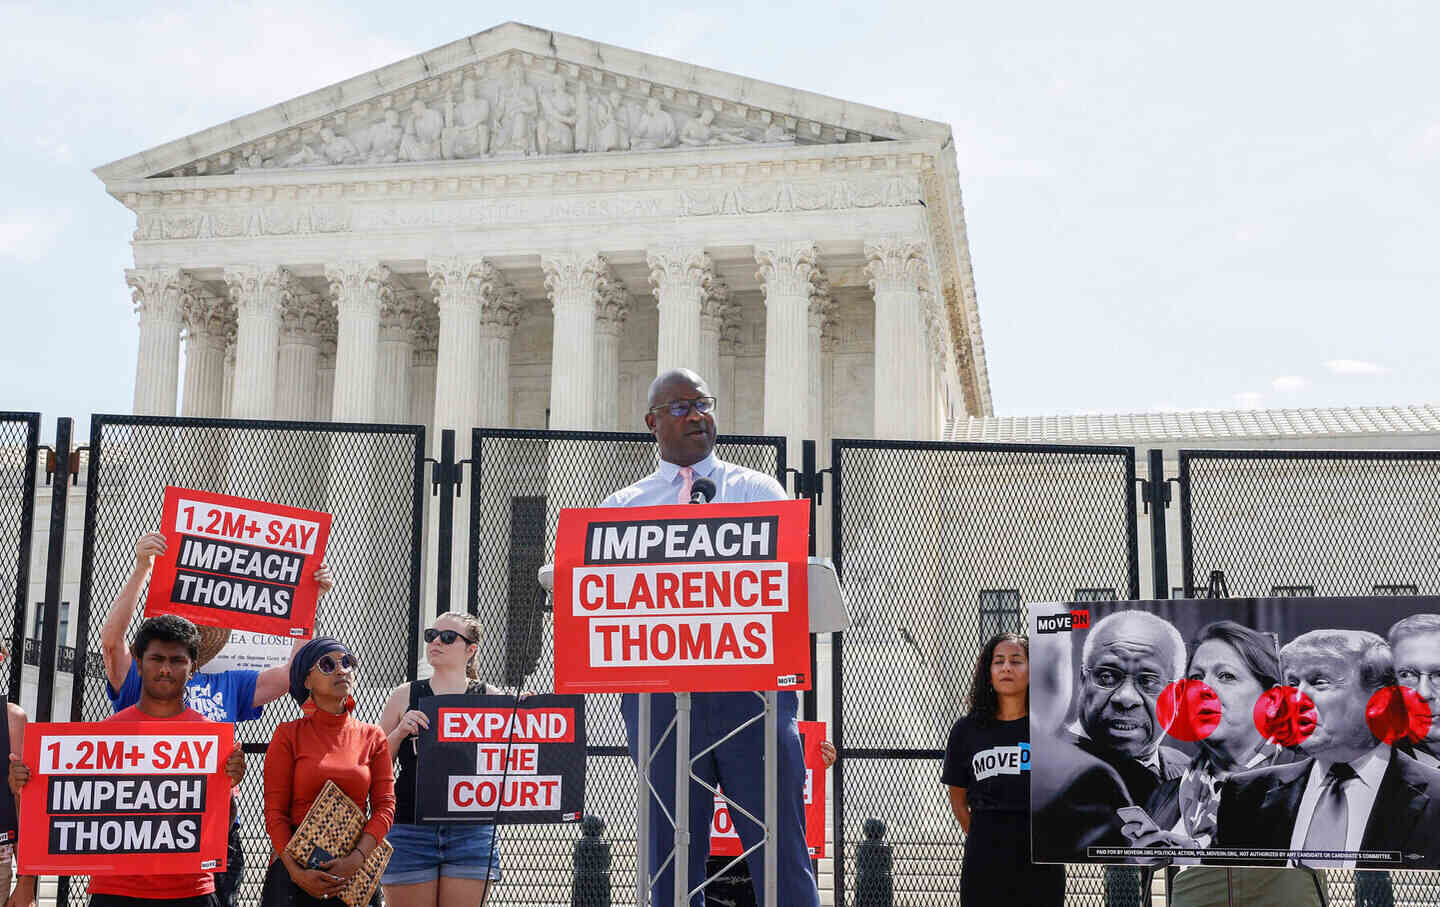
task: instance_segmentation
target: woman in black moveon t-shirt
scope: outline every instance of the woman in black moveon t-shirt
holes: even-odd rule
[[[1065,881],[1063,866],[1037,865],[1030,862],[1030,765],[1028,703],[1029,669],[1027,639],[1005,632],[989,640],[977,660],[970,690],[970,711],[953,725],[946,747],[941,780],[948,787],[951,809],[966,835],[961,884],[961,905],[1063,905]]]

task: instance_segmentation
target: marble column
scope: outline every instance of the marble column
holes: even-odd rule
[[[324,307],[328,307],[329,302],[316,294],[297,289],[282,309],[275,395],[275,419],[308,421],[314,418],[314,404],[319,384],[320,340],[318,332]]]
[[[498,427],[511,427],[510,360],[511,341],[520,320],[524,302],[514,288],[497,281],[486,292],[486,304],[481,313],[479,348],[480,370],[480,393],[477,410],[472,421],[475,426]]]
[[[175,415],[179,379],[179,356],[184,300],[189,283],[188,277],[179,268],[128,269],[125,274],[140,320],[140,336],[133,401],[133,412],[138,415]]]
[[[336,347],[336,339],[332,336],[321,340],[317,362],[317,381],[312,413],[312,418],[318,421],[332,421],[335,377]]]
[[[418,318],[421,301],[416,293],[409,291],[397,291],[382,306],[378,348],[377,352],[376,417],[378,422],[395,424],[408,422],[411,400],[412,363],[414,350],[414,322]]]
[[[224,356],[224,373],[222,393],[221,417],[232,418],[233,393],[235,369],[236,340],[234,336],[227,338]]]
[[[285,267],[268,266],[238,266],[225,268],[224,276],[235,302],[237,317],[236,367],[231,403],[231,417],[239,419],[274,419],[276,375],[282,308],[293,291],[291,274]]]
[[[508,425],[509,338],[518,317],[501,274],[486,260],[479,258],[443,258],[426,261],[438,306],[437,376],[433,422],[435,436],[446,428],[457,431],[457,456],[469,456],[471,428],[478,427],[503,427]]]
[[[742,346],[742,310],[740,305],[730,304],[722,318],[719,352],[719,374],[715,380],[717,384],[715,394],[725,419],[733,419],[736,411],[736,361]]]
[[[595,413],[594,428],[603,431],[620,431],[620,404],[621,340],[630,305],[628,293],[618,279],[605,282],[596,312],[595,331],[595,366],[594,399]]]
[[[567,252],[541,256],[541,263],[553,309],[553,326],[550,407],[550,428],[555,429],[589,430],[595,427],[595,327],[599,290],[608,277],[608,264],[602,256],[592,252]]]
[[[228,300],[212,294],[197,285],[188,296],[184,314],[186,362],[180,415],[191,417],[220,417],[224,415],[227,339],[234,326],[235,314],[233,304]]]
[[[726,314],[730,307],[728,286],[716,278],[707,289],[702,301],[700,324],[700,338],[696,370],[708,383],[712,394],[719,400],[725,391],[721,373],[720,354],[721,335]]]
[[[882,439],[914,440],[918,437],[915,392],[918,363],[922,356],[918,329],[924,259],[922,242],[913,238],[888,236],[865,243],[869,284],[874,294],[875,319],[874,338],[874,437]]]
[[[700,319],[704,289],[713,277],[713,265],[708,255],[700,248],[673,247],[648,250],[647,257],[658,308],[657,355],[657,375],[676,368],[696,369],[699,362]]]
[[[808,404],[809,382],[808,319],[817,271],[815,244],[808,241],[782,241],[767,245],[757,245],[755,255],[760,268],[756,275],[763,282],[766,312],[764,400],[764,433],[787,436],[787,459],[797,462],[809,424]]]
[[[436,386],[436,370],[439,328],[438,305],[432,300],[422,300],[418,313],[412,324],[412,353],[410,387],[410,401],[406,423],[426,425],[427,443],[433,434],[433,423]]]
[[[336,422],[374,422],[376,415],[377,354],[381,308],[394,291],[389,269],[375,261],[351,261],[326,266],[325,272],[337,310],[337,338],[332,413]]]
[[[825,415],[827,402],[825,391],[826,371],[825,367],[824,338],[828,322],[833,318],[834,304],[830,295],[829,282],[819,277],[816,281],[816,294],[812,297],[808,312],[807,327],[807,370],[808,385],[807,390],[808,436],[816,441],[821,457],[825,457]]]

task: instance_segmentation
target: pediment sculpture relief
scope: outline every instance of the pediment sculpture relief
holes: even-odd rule
[[[599,90],[588,83],[511,68],[497,79],[464,78],[457,91],[428,99],[415,98],[405,110],[389,107],[366,121],[351,116],[344,130],[328,124],[293,146],[268,155],[256,150],[245,159],[240,169],[322,167],[633,150],[652,150],[733,144],[795,142],[795,135],[776,122],[763,127],[753,123],[718,124],[716,110],[706,107],[695,114],[665,109],[659,98],[649,97],[643,103],[616,90]]]

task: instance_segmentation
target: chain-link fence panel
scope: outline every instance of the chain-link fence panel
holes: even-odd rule
[[[29,587],[35,504],[40,417],[38,413],[0,412],[0,630],[6,637],[7,660],[3,671],[4,695],[11,702],[19,703],[22,671],[25,660],[25,616]]]
[[[1192,596],[1218,572],[1230,597],[1436,594],[1440,589],[1440,537],[1434,529],[1440,521],[1440,451],[1181,450],[1179,454],[1182,563],[1186,593]],[[1440,880],[1424,872],[1351,872],[1331,870],[1326,875],[1332,902],[1381,907],[1440,903]]]
[[[164,488],[171,485],[235,495],[328,512],[334,517],[325,559],[335,575],[335,588],[318,603],[316,632],[345,640],[362,660],[356,691],[358,719],[376,723],[389,691],[415,676],[419,642],[424,428],[411,426],[99,415],[93,416],[76,646],[60,653],[72,676],[71,720],[101,720],[112,715],[100,652],[100,630],[112,604],[135,564],[134,541],[142,533],[159,528]],[[262,718],[237,724],[236,736],[247,752],[248,776],[237,792],[246,865],[239,903],[257,905],[270,848],[263,821],[263,752],[278,723],[300,717],[300,710],[287,694],[266,707]],[[72,879],[67,904],[86,903],[85,879]],[[143,594],[127,636],[144,617]]]
[[[538,567],[552,561],[559,510],[564,508],[597,506],[611,493],[633,483],[656,469],[655,441],[650,434],[494,429],[476,429],[473,438],[473,475],[468,503],[470,532],[469,609],[485,623],[488,631],[481,655],[481,675],[489,682],[536,691],[553,690],[553,618],[537,577]],[[611,882],[619,903],[629,902],[624,892],[635,892],[636,774],[628,754],[618,695],[586,696],[587,740],[586,812],[604,820],[612,855]],[[568,825],[500,826],[498,832],[504,879],[486,898],[489,905],[570,905],[573,849],[580,827]],[[784,479],[785,440],[777,437],[722,435],[714,450],[719,459]]]
[[[971,668],[987,638],[1001,631],[1026,632],[1025,602],[1139,597],[1134,453],[1131,448],[837,440],[833,444],[833,548],[853,623],[834,643],[834,731],[841,749],[835,772],[836,904],[855,904],[856,851],[866,819],[882,819],[893,852],[895,905],[936,907],[958,903],[964,840],[938,780],[944,744],[952,723],[966,711]],[[1072,867],[1067,903],[1104,904],[1101,867]]]

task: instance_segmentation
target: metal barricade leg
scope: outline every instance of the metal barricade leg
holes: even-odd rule
[[[778,894],[778,770],[779,766],[778,745],[778,692],[768,691],[764,694],[765,708],[764,733],[765,782],[764,801],[764,907],[779,907]]]
[[[650,804],[651,792],[648,784],[651,756],[651,694],[643,693],[637,696],[637,721],[636,760],[639,779],[637,786],[637,811],[636,900],[637,907],[650,907]]]
[[[689,855],[690,845],[689,824],[690,820],[691,728],[691,694],[687,692],[675,693],[676,722],[674,836],[674,907],[689,907]]]

